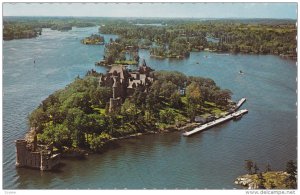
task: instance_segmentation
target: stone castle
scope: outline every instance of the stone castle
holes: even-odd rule
[[[110,70],[105,75],[101,75],[99,79],[99,85],[102,86],[110,87],[113,89],[113,93],[112,97],[109,102],[109,112],[112,112],[119,108],[126,97],[132,96],[136,88],[140,88],[143,91],[147,91],[149,87],[153,82],[154,79],[152,74],[149,74],[154,70],[148,67],[144,61],[141,66],[139,66],[137,70],[133,71],[129,70],[126,66],[120,65],[112,66]]]
[[[52,150],[53,146],[41,146],[37,145],[37,138],[36,131],[32,128],[28,134],[27,132],[25,139],[15,140],[16,146],[16,166],[19,167],[27,167],[39,169],[44,171],[45,170],[50,170],[57,165],[60,161],[60,154],[54,154]]]

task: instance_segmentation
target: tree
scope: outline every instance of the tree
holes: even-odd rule
[[[96,89],[90,90],[89,94],[91,98],[91,104],[101,108],[105,108],[106,104],[107,101],[108,103],[110,96],[111,98],[112,90],[112,89],[108,87],[97,87]]]
[[[86,124],[87,123],[86,116],[83,111],[77,108],[72,108],[68,110],[68,113],[66,119],[66,124],[69,130],[70,129],[72,133],[73,146],[84,146],[85,144],[85,140],[84,136]]]
[[[187,86],[186,91],[186,95],[189,103],[194,104],[196,106],[201,104],[202,102],[202,98],[200,86],[198,83],[194,82],[193,82]]]
[[[164,97],[164,99],[168,100],[171,96],[172,94],[176,92],[177,88],[177,86],[171,82],[169,81],[167,82],[163,82],[161,85],[160,92],[160,96]]]
[[[45,129],[44,129],[42,134],[40,136],[39,134],[40,141],[46,144],[48,144],[53,143],[54,145],[55,146],[60,149],[63,147],[61,146],[71,146],[71,133],[69,129],[63,124],[54,125],[51,123],[49,123]]]
[[[180,92],[174,92],[170,97],[170,105],[175,108],[179,108],[182,103],[181,101],[181,97],[179,93]]]
[[[37,132],[41,132],[44,127],[44,124],[49,121],[49,117],[45,111],[43,110],[41,106],[40,107],[33,111],[28,118],[29,118],[29,123],[30,127],[34,127],[35,128]]]
[[[138,88],[137,86],[131,98],[132,103],[139,107],[140,107],[144,104],[145,104],[146,99],[146,95],[147,95],[144,91],[142,86],[138,86]]]
[[[287,177],[286,184],[287,182],[287,187],[292,189],[296,189],[297,187],[297,178],[296,180],[297,170],[296,163],[292,160],[291,160],[287,162],[286,167],[286,172],[290,175]]]
[[[230,90],[226,89],[224,90],[218,90],[215,95],[215,101],[218,105],[225,106],[228,104],[228,100],[231,99],[232,92]]]
[[[158,110],[160,106],[160,101],[161,103],[159,96],[159,94],[155,92],[157,91],[150,90],[148,94],[147,93],[146,102],[146,109],[150,111],[150,114],[154,114],[157,113],[157,109]]]
[[[257,184],[259,189],[265,189],[265,183],[266,181],[261,172],[258,174],[258,180]]]
[[[254,163],[253,170],[254,170],[254,174],[257,174],[257,172],[259,169],[256,163]]]
[[[110,139],[111,139],[111,136],[108,134],[103,132],[102,134],[101,132],[101,134],[97,136],[92,139],[90,145],[90,149],[96,152],[102,151],[101,150],[106,142]]]
[[[199,105],[201,109],[202,98],[199,84],[195,82],[193,82],[187,86],[186,90],[187,104],[188,102],[187,109],[187,113],[191,120],[194,120],[194,118],[198,109]]]
[[[245,160],[245,169],[247,170],[248,174],[252,175],[250,174],[252,174],[253,162],[252,160]]]
[[[187,78],[183,73],[176,71],[160,71],[158,72],[154,72],[154,75],[157,80],[162,81],[169,82],[169,81],[176,85],[177,87],[181,87],[181,88],[185,87],[185,83],[187,79]]]
[[[265,173],[266,172],[270,172],[271,171],[271,167],[269,163],[266,165]]]
[[[159,114],[160,116],[160,121],[163,123],[169,124],[173,124],[175,121],[175,117],[176,115],[173,109],[168,108],[164,110],[161,110]]]
[[[123,104],[122,105],[121,110],[121,114],[130,122],[134,121],[136,117],[138,110],[135,104],[134,103],[130,103],[132,102],[127,98]]]

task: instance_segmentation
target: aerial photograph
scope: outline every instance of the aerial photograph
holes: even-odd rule
[[[233,3],[175,2],[131,3],[122,2],[72,3],[48,3],[44,2],[20,3],[3,2],[2,10],[2,190],[88,190],[157,189],[184,190],[188,189],[249,191],[278,189],[294,193],[297,188],[297,11],[298,2],[247,2]]]

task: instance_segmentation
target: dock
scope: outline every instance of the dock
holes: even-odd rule
[[[201,132],[210,128],[217,125],[232,119],[234,118],[245,114],[249,112],[248,111],[247,109],[242,109],[244,110],[240,110],[233,113],[225,116],[223,117],[210,122],[202,125],[198,127],[193,130],[188,132],[184,132],[183,135],[184,136],[189,136],[199,132]],[[238,101],[243,103],[240,103],[240,107],[243,104],[246,99],[244,101],[240,100],[241,101]]]
[[[246,100],[246,98],[242,98],[241,101],[240,99],[236,105],[235,110],[237,110],[243,105]]]

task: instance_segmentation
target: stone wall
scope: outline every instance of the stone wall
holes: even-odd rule
[[[57,154],[53,155],[52,156],[51,151],[47,150],[43,151],[32,151],[31,146],[33,144],[27,144],[29,143],[25,140],[17,140],[15,141],[16,145],[16,167],[25,167],[36,168],[42,170],[50,170],[60,162],[60,154]]]
[[[17,159],[16,166],[19,167],[25,167],[40,168],[40,163],[41,161],[40,154],[41,153],[32,151],[28,148],[30,147],[26,141],[24,140],[16,140],[16,151]]]

